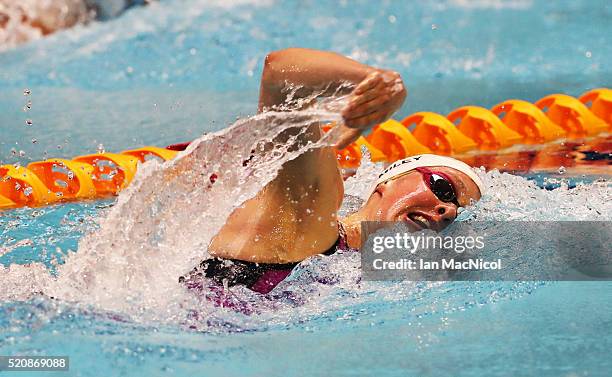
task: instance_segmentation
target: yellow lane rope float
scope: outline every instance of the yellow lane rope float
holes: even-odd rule
[[[579,138],[612,131],[612,89],[598,88],[583,94],[579,99],[563,94],[555,94],[544,97],[534,104],[520,100],[507,100],[488,109],[476,106],[464,106],[453,111],[446,116],[430,112],[418,112],[407,117],[400,122],[391,119],[374,127],[369,135],[361,137],[347,148],[337,151],[337,157],[341,166],[345,168],[358,168],[362,158],[362,147],[368,149],[372,162],[392,162],[415,154],[428,153],[458,156],[474,150],[490,151],[503,149],[518,144],[540,144],[563,138]],[[11,165],[0,166],[0,209],[41,206],[61,202],[98,198],[115,195],[130,184],[136,173],[139,162],[143,162],[150,158],[169,160],[175,157],[178,152],[170,149],[149,146],[116,153],[102,153],[79,156],[70,160],[55,158],[31,163],[26,167]]]

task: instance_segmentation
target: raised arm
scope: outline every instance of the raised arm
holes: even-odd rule
[[[332,92],[344,83],[353,84],[361,82],[370,73],[376,71],[375,69],[333,52],[322,51],[300,48],[290,48],[269,53],[266,57],[261,80],[259,104],[259,111],[285,104],[287,93],[287,85],[301,86],[300,97],[304,97],[316,91],[327,89],[328,93]]]
[[[291,48],[267,54],[261,81],[259,104],[259,111],[281,107],[287,103],[289,93],[294,98],[304,98],[313,94],[330,95],[343,86],[352,90],[348,106],[344,108],[342,113],[345,125],[343,136],[337,146],[341,148],[351,143],[366,129],[389,118],[402,104],[406,96],[406,91],[400,76],[397,72],[371,67],[336,53],[300,48]]]
[[[339,171],[335,153],[332,148],[326,147],[311,150],[284,164],[275,179],[271,182],[256,196],[234,211],[209,248],[210,253],[219,257],[251,261],[261,263],[283,263],[299,261],[311,255],[320,253],[332,246],[338,237],[336,213],[343,199],[343,182]],[[338,148],[347,145],[358,137],[362,131],[375,124],[385,120],[403,103],[406,93],[398,73],[367,66],[335,53],[304,49],[292,48],[271,53],[267,56],[262,76],[259,106],[261,112],[271,108],[290,109],[292,104],[287,103],[288,97],[303,99],[313,94],[331,95],[344,84],[348,85],[349,101],[342,113],[346,125],[340,125],[343,131]],[[313,126],[304,137],[315,140],[320,137],[320,126]]]

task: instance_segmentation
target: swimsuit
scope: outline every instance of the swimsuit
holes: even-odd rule
[[[267,294],[288,276],[292,271],[300,262],[296,262],[283,264],[265,263],[258,263],[232,259],[226,259],[214,257],[203,261],[186,276],[181,276],[178,282],[184,284],[190,289],[202,289],[202,277],[211,279],[216,285],[231,287],[237,285],[242,285],[256,292],[263,294]],[[320,254],[327,255],[331,255],[339,251],[348,251],[350,249],[346,240],[346,234],[339,222],[339,236],[336,242],[326,251]]]

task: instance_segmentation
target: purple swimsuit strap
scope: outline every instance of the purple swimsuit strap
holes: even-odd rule
[[[204,279],[207,270],[199,271],[194,270],[189,276],[180,278],[179,281],[184,283],[188,289],[200,292],[208,292],[206,299],[215,303],[216,306],[231,307],[242,312],[250,312],[250,310],[245,310],[242,305],[231,298],[231,294],[225,290],[224,286],[208,278]],[[267,269],[260,273],[259,277],[247,287],[253,291],[262,294],[266,294],[270,292],[280,283],[288,277],[299,263],[295,263],[280,267]],[[341,252],[354,251],[348,244],[345,230],[341,223],[338,223],[338,238],[335,244],[327,251],[321,254],[327,255],[331,255],[339,251]]]
[[[269,270],[264,272],[256,282],[249,287],[249,289],[262,294],[266,294],[273,290],[276,286],[290,275],[293,269],[289,269]],[[340,222],[338,222],[338,238],[335,244],[327,251],[321,254],[327,255],[331,255],[339,251],[346,252],[352,250],[348,244],[347,240],[346,231]]]

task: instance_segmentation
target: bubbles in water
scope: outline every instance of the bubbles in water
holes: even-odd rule
[[[197,312],[201,318],[213,316],[216,309],[200,297],[196,297],[177,283],[177,279],[207,255],[206,246],[240,202],[252,197],[271,180],[280,166],[304,150],[289,151],[284,144],[272,143],[265,153],[254,140],[269,141],[288,128],[314,122],[313,114],[285,114],[264,114],[238,122],[228,130],[205,136],[192,143],[177,159],[163,163],[150,161],[142,165],[132,183],[118,198],[117,202],[99,222],[100,229],[82,238],[77,252],[68,254],[65,264],[57,266],[58,278],[52,279],[45,268],[38,265],[26,269],[20,266],[0,267],[0,297],[24,295],[40,292],[65,300],[128,314],[138,318],[143,317],[182,323],[189,312]],[[365,283],[359,281],[359,255],[339,254],[324,258],[313,257],[302,263],[292,275],[267,297],[255,294],[242,287],[233,287],[230,293],[260,311],[273,310],[274,316],[290,322],[297,317],[328,310],[330,305],[349,306],[368,300],[400,301],[442,284],[425,285],[419,288],[413,283]],[[523,178],[494,171],[487,173],[478,170],[490,192],[475,207],[466,209],[461,215],[462,219],[497,220],[512,219],[519,220],[610,219],[612,215],[609,184],[602,182],[580,186],[572,190],[565,187],[550,191],[543,190]],[[345,197],[339,214],[344,216],[357,210],[370,195],[373,184],[383,165],[372,163],[366,153],[356,173],[345,182]],[[253,158],[244,166],[244,158],[252,154]],[[232,315],[223,310],[223,316]],[[369,295],[362,292],[376,292]]]
[[[41,291],[50,296],[140,316],[145,315],[161,319],[168,319],[168,313],[174,313],[176,319],[186,315],[185,307],[194,308],[202,305],[195,296],[178,283],[178,277],[183,275],[207,255],[206,248],[212,238],[224,224],[228,215],[244,201],[254,196],[270,181],[283,163],[300,155],[307,148],[314,148],[320,144],[312,143],[291,151],[285,143],[272,142],[268,151],[253,153],[258,142],[275,139],[281,132],[293,128],[303,131],[310,125],[323,121],[338,121],[337,115],[310,111],[295,113],[265,113],[249,119],[239,121],[229,129],[205,136],[192,143],[180,157],[162,164],[152,159],[142,165],[132,183],[120,196],[106,218],[101,219],[99,230],[82,238],[77,252],[68,255],[64,264],[57,267],[58,278],[50,280],[31,279],[45,283],[32,291]],[[253,158],[245,167],[242,163],[243,157],[253,154]],[[211,176],[223,172],[215,184],[211,184]],[[2,278],[0,291],[11,291]]]
[[[31,140],[32,144],[37,144],[38,140],[36,138],[32,138]]]
[[[26,119],[25,123],[27,126],[31,126],[33,125],[33,121],[30,119]]]
[[[23,94],[24,96],[28,96],[32,94],[31,93],[30,89],[27,89],[27,88],[23,90]]]
[[[438,28],[439,27],[435,24],[432,24],[431,27],[432,30],[437,30]]]
[[[592,57],[592,53],[591,51],[587,51],[586,50],[585,55],[587,58],[591,58]]]

